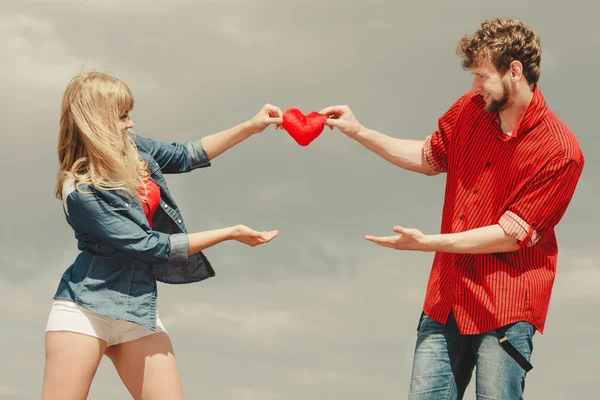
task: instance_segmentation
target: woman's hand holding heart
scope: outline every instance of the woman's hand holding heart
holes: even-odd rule
[[[265,104],[261,110],[249,121],[249,125],[250,133],[253,134],[259,133],[265,130],[271,124],[275,125],[275,129],[279,129],[282,123],[283,112],[280,108],[270,104]]]

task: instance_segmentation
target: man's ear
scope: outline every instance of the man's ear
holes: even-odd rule
[[[510,78],[515,81],[517,81],[523,77],[523,66],[521,62],[516,60],[512,61],[509,67]]]

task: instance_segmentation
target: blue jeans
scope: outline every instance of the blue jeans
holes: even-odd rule
[[[476,368],[476,394],[478,400],[514,400],[523,398],[526,372],[499,344],[495,331],[477,335],[460,335],[453,314],[451,313],[445,326],[423,314],[420,320],[409,393],[409,400],[437,400],[462,399],[472,376],[473,369]],[[518,322],[508,326],[506,335],[510,343],[529,361],[533,350],[532,339],[536,329],[528,322]]]

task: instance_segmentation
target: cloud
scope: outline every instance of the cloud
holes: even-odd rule
[[[266,45],[277,43],[278,39],[276,36],[271,35],[266,31],[262,30],[258,30],[251,26],[249,26],[247,18],[243,15],[230,15],[224,14],[215,19],[215,23],[218,30],[224,34],[224,35],[238,44],[243,46]]]
[[[201,284],[200,292],[197,287],[177,290],[177,298],[186,298],[183,302],[175,298],[175,288],[161,285],[160,292],[159,312],[167,330],[175,332],[193,332],[211,337],[216,340],[224,338],[229,342],[253,343],[263,348],[284,348],[290,343],[301,343],[305,346],[328,346],[329,352],[334,353],[363,339],[387,342],[395,339],[392,333],[398,324],[398,310],[410,304],[408,315],[414,315],[415,320],[410,320],[409,329],[416,325],[416,320],[423,298],[424,286],[417,289],[412,288],[420,283],[408,278],[412,272],[399,270],[389,263],[387,257],[372,256],[376,252],[365,252],[369,262],[359,265],[356,273],[330,276],[297,274],[289,276],[281,275],[275,280],[257,280],[251,272],[244,278],[234,280],[227,278],[216,278]],[[321,379],[334,379],[332,374],[326,374]]]
[[[272,184],[259,187],[254,186],[249,193],[252,200],[262,207],[266,208],[281,207],[284,203],[286,209],[293,209],[296,207],[305,207],[314,204],[316,199],[315,196],[298,185],[291,185],[282,182],[278,184]]]
[[[29,391],[18,388],[11,387],[2,385],[0,385],[0,396],[4,398],[16,398],[14,397],[20,398],[26,396],[28,396],[34,394]]]
[[[179,0],[175,2],[168,0],[131,0],[127,1],[111,0],[96,1],[94,0],[20,0],[24,2],[48,4],[54,5],[61,4],[89,9],[93,9],[113,12],[116,11],[123,11],[134,12],[141,14],[163,12],[166,10],[184,8],[200,3],[208,5],[215,4],[244,4],[243,0]]]
[[[0,77],[6,85],[38,90],[57,89],[63,89],[74,75],[85,71],[96,70],[103,72],[114,73],[112,69],[114,65],[111,60],[102,60],[95,57],[84,57],[78,56],[67,40],[60,36],[55,26],[48,20],[17,12],[0,13],[0,50],[4,56],[3,61],[0,65]],[[132,71],[119,64],[118,68],[119,74],[135,76],[135,85],[145,90],[152,89],[156,90],[157,84],[153,78],[141,71]],[[52,109],[56,109],[56,101],[52,105]]]
[[[296,320],[292,318],[289,311],[272,307],[266,308],[238,304],[232,307],[205,302],[197,301],[177,305],[163,318],[167,330],[172,329],[181,330],[196,325],[196,321],[201,321],[201,329],[215,336],[226,336],[235,340],[239,340],[256,342],[264,346],[270,346],[281,341],[282,335],[287,332],[300,329]]]
[[[82,62],[72,55],[65,41],[59,39],[54,28],[50,22],[26,15],[17,13],[1,13],[0,18],[0,51],[4,54],[3,61],[0,65],[0,75],[5,82],[14,84],[15,82],[32,86],[50,87],[60,85],[64,85],[75,72],[82,67]]]
[[[295,373],[290,376],[290,382],[295,385],[308,386],[337,385],[345,385],[352,384],[365,383],[369,380],[365,377],[362,377],[351,374],[329,369],[313,368],[315,369],[304,369]]]
[[[273,392],[259,390],[251,388],[232,388],[227,391],[226,398],[229,400],[279,400],[283,398],[281,394]]]
[[[553,301],[574,303],[581,302],[600,302],[600,265],[598,261],[600,258],[595,251],[591,253],[579,252],[575,252],[567,250],[561,250],[558,263],[558,268],[553,296]]]
[[[0,277],[0,292],[4,300],[0,302],[0,313],[8,320],[16,322],[28,322],[45,320],[50,310],[52,298],[56,289],[60,275],[51,277],[55,279],[48,279],[48,278],[36,280],[31,279],[25,283],[18,283],[12,282]]]

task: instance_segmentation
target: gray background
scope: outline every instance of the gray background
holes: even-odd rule
[[[418,2],[366,1],[159,0],[149,1],[4,0],[0,8],[1,92],[0,125],[3,180],[0,276],[0,399],[39,399],[44,363],[43,329],[58,280],[77,252],[72,233],[53,194],[57,166],[56,145],[61,96],[69,78],[86,68],[112,72],[130,86],[137,100],[132,116],[139,134],[167,141],[189,140],[222,130],[251,118],[265,102],[310,112],[334,104],[349,104],[363,125],[396,137],[422,139],[436,128],[437,118],[471,85],[471,74],[461,70],[454,46],[461,35],[475,31],[483,19],[519,16],[541,35],[543,47],[541,89],[550,107],[576,135],[588,160],[573,201],[557,230],[560,248],[559,267],[545,335],[538,335],[526,392],[528,399],[593,399],[600,389],[597,374],[600,291],[600,271],[595,232],[599,219],[595,206],[599,192],[594,176],[598,171],[596,123],[599,63],[597,18],[598,6],[591,2],[527,1],[480,2],[463,0]],[[281,233],[272,243],[253,249],[231,241],[205,251],[217,270],[217,277],[202,283],[177,287],[159,286],[159,311],[173,341],[186,394],[191,399],[255,400],[406,398],[416,328],[433,254],[391,251],[363,240],[364,234],[389,235],[395,223],[436,234],[439,228],[445,176],[425,177],[398,169],[336,131],[327,130],[308,147],[302,149],[284,132],[269,128],[216,159],[211,168],[167,178],[192,232],[243,223],[258,230],[279,229]],[[101,363],[89,399],[130,398],[109,361]]]

